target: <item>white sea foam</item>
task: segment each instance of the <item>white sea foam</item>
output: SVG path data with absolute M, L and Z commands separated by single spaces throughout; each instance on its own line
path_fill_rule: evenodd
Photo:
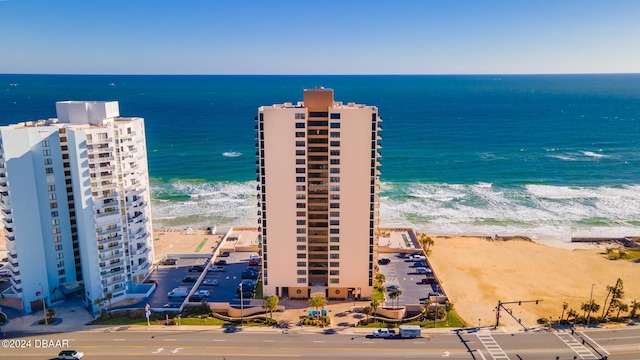
M 225 157 L 238 157 L 242 155 L 242 153 L 241 152 L 231 151 L 229 152 L 224 152 L 221 154 Z
M 640 217 L 640 185 L 611 187 L 577 187 L 542 185 L 529 185 L 517 187 L 502 187 L 487 183 L 468 185 L 452 184 L 402 183 L 385 183 L 381 183 L 381 226 L 411 226 L 421 231 L 437 234 L 494 235 L 524 235 L 541 239 L 557 239 L 568 240 L 573 236 L 640 236 L 638 225 Z M 230 226 L 256 226 L 256 182 L 230 183 L 206 183 L 179 181 L 170 184 L 156 185 L 152 188 L 153 194 L 169 194 L 183 200 L 155 201 L 152 209 L 156 224 L 179 224 Z
M 601 158 L 605 158 L 610 157 L 609 155 L 601 154 L 602 153 L 597 153 L 590 151 L 581 151 L 581 153 L 585 156 L 594 158 L 598 159 Z

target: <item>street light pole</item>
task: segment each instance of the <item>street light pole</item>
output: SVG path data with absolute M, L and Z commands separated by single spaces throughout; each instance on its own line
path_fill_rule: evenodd
M 241 327 L 243 327 L 243 285 L 244 284 L 240 283 L 240 290 L 241 308 Z
M 48 326 L 48 322 L 47 315 L 46 306 L 45 295 L 43 289 L 43 287 L 41 283 L 39 283 L 40 289 L 41 287 L 42 303 L 43 307 L 44 315 L 45 326 Z
M 592 305 L 593 289 L 595 285 L 596 284 L 592 284 L 590 296 L 589 305 L 589 310 L 587 320 L 587 327 L 589 327 L 590 321 L 590 317 L 592 309 Z

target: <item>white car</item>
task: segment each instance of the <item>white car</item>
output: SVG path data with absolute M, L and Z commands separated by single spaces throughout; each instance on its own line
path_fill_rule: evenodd
M 433 272 L 431 271 L 433 270 L 423 267 L 419 267 L 415 269 L 415 273 L 419 274 L 423 274 L 425 275 Z
M 84 353 L 73 350 L 62 350 L 58 355 L 58 359 L 69 360 L 77 360 L 82 359 Z
M 217 279 L 204 279 L 201 285 L 206 286 L 217 286 L 219 283 Z
M 224 272 L 225 270 L 224 266 L 212 266 L 208 268 L 209 273 L 210 272 Z
M 423 255 L 414 254 L 409 257 L 409 261 L 414 261 L 412 262 L 419 261 L 425 261 L 426 259 L 427 258 Z

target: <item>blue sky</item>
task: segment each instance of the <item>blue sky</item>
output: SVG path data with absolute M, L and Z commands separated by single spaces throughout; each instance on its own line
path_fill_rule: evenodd
M 335 0 L 262 0 L 211 1 L 164 0 L 92 1 L 0 0 L 0 73 L 107 74 L 503 74 L 574 73 L 640 73 L 640 1 L 546 0 L 456 0 L 339 1 Z

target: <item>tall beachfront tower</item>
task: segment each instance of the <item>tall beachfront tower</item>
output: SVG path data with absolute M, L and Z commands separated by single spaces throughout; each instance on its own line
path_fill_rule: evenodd
M 21 299 L 25 312 L 41 308 L 43 297 L 48 304 L 64 300 L 68 296 L 80 296 L 87 305 L 95 306 L 95 301 L 112 295 L 112 303 L 124 298 L 133 286 L 142 281 L 151 268 L 153 257 L 152 227 L 150 215 L 147 161 L 143 119 L 119 117 L 118 102 L 90 102 L 66 101 L 56 103 L 57 118 L 0 127 L 0 168 L 1 216 L 3 217 L 11 277 L 11 288 L 3 292 L 4 297 Z
M 260 107 L 257 118 L 258 210 L 263 266 L 264 294 L 292 298 L 306 298 L 318 294 L 337 299 L 373 296 L 374 261 L 376 257 L 379 196 L 379 137 L 381 119 L 375 106 L 335 102 L 333 89 L 318 88 L 304 91 L 304 101 L 296 104 L 288 103 Z

